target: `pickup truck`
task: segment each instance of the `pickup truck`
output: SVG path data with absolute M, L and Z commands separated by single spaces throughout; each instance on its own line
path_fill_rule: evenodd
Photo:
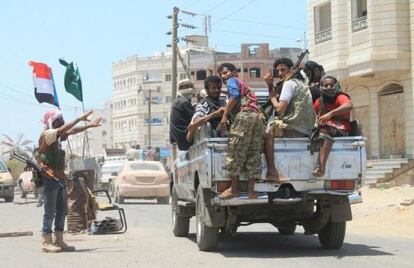
M 172 220 L 174 236 L 181 237 L 188 235 L 190 218 L 196 216 L 196 239 L 200 251 L 216 250 L 220 233 L 235 233 L 238 227 L 255 223 L 269 223 L 276 227 L 281 235 L 293 235 L 298 225 L 302 226 L 306 235 L 317 235 L 323 248 L 338 249 L 342 246 L 346 229 L 346 222 L 352 220 L 351 204 L 363 202 L 359 190 L 364 184 L 366 169 L 366 157 L 365 140 L 356 121 L 352 121 L 354 136 L 336 138 L 328 160 L 325 176 L 316 178 L 312 174 L 319 157 L 318 151 L 312 150 L 309 138 L 276 138 L 274 149 L 276 166 L 280 174 L 290 179 L 280 184 L 265 180 L 266 164 L 262 161 L 263 176 L 261 180 L 255 183 L 255 190 L 258 194 L 257 199 L 247 199 L 247 192 L 246 177 L 240 176 L 242 195 L 232 199 L 220 199 L 217 195 L 230 185 L 230 180 L 226 170 L 225 160 L 227 152 L 228 138 L 213 137 L 209 125 L 204 126 L 196 132 L 193 146 L 186 152 L 179 151 L 172 167 Z

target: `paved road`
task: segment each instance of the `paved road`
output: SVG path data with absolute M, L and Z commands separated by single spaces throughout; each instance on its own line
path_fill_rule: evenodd
M 43 208 L 36 208 L 34 203 L 24 204 L 12 204 L 0 202 L 0 232 L 17 231 L 34 231 L 34 236 L 10 238 L 0 238 L 0 267 L 165 267 L 192 267 L 196 266 L 209 267 L 361 267 L 413 267 L 414 259 L 414 237 L 408 238 L 363 236 L 347 233 L 344 245 L 341 250 L 322 250 L 316 236 L 303 236 L 303 229 L 298 229 L 294 236 L 281 236 L 273 226 L 266 224 L 259 224 L 240 228 L 234 237 L 220 237 L 219 247 L 216 252 L 199 252 L 195 241 L 194 222 L 192 222 L 189 238 L 177 238 L 172 235 L 170 220 L 170 205 L 157 205 L 155 201 L 129 201 L 123 206 L 126 210 L 129 226 L 128 233 L 121 235 L 68 235 L 68 242 L 76 246 L 78 251 L 74 253 L 44 254 L 40 252 L 40 226 Z M 17 203 L 24 201 L 16 198 Z

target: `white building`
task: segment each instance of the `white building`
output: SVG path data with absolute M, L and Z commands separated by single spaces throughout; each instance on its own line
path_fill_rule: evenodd
M 151 144 L 151 146 L 167 147 L 169 144 L 169 113 L 172 100 L 172 79 L 171 68 L 172 57 L 171 53 L 161 53 L 157 55 L 148 57 L 139 57 L 135 55 L 114 63 L 112 67 L 113 89 L 112 107 L 113 143 L 114 148 L 126 148 L 137 144 L 144 146 Z M 212 49 L 196 45 L 190 45 L 181 49 L 186 64 L 190 66 L 191 77 L 195 83 L 196 88 L 200 89 L 203 88 L 203 82 L 207 75 L 208 69 L 213 68 L 214 58 L 214 52 Z M 178 68 L 178 80 L 186 78 L 187 76 L 179 61 Z M 152 98 L 151 107 L 151 119 L 149 119 L 148 110 L 148 100 L 150 93 Z M 149 137 L 149 123 L 151 128 L 151 133 Z
M 323 65 L 326 72 L 337 75 L 340 79 L 343 89 L 350 94 L 354 105 L 352 116 L 363 124 L 363 132 L 368 138 L 368 149 L 370 158 L 388 158 L 394 156 L 400 156 L 412 158 L 414 154 L 414 106 L 413 102 L 414 54 L 411 46 L 414 42 L 414 0 L 308 0 L 308 28 L 310 48 L 310 58 Z

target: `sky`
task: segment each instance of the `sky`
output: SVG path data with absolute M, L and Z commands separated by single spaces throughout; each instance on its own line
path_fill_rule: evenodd
M 69 1 L 43 0 L 32 1 L 14 0 L 0 0 L 0 141 L 3 138 L 1 134 L 5 134 L 15 139 L 19 133 L 24 133 L 26 138 L 36 141 L 42 129 L 41 118 L 44 112 L 54 106 L 44 103 L 40 104 L 35 100 L 31 68 L 27 62 L 32 60 L 48 64 L 52 69 L 59 101 L 66 121 L 70 121 L 81 113 L 81 103 L 65 91 L 63 81 L 65 68 L 59 64 L 58 59 L 63 58 L 69 62 L 73 61 L 78 65 L 82 79 L 84 100 L 86 109 L 102 108 L 105 101 L 112 98 L 112 63 L 132 55 L 149 56 L 164 51 L 171 38 L 165 34 L 171 29 L 171 21 L 166 17 L 171 14 L 173 6 L 199 14 L 193 17 L 179 13 L 180 23 L 192 24 L 200 28 L 192 30 L 178 27 L 179 38 L 189 34 L 204 34 L 204 29 L 202 23 L 203 15 L 211 15 L 211 31 L 209 35 L 210 45 L 220 51 L 239 52 L 241 43 L 270 43 L 270 48 L 285 47 L 304 47 L 297 39 L 302 38 L 306 29 L 306 0 L 229 0 L 225 1 L 209 0 L 157 0 L 145 1 L 73 0 Z

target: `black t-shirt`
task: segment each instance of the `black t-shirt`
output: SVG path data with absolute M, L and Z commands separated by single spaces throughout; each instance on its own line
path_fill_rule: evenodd
M 193 143 L 186 140 L 187 128 L 191 121 L 192 117 L 194 113 L 194 108 L 191 103 L 187 98 L 181 96 L 177 96 L 172 105 L 170 115 L 170 143 L 176 142 L 178 146 L 179 150 L 187 150 Z

